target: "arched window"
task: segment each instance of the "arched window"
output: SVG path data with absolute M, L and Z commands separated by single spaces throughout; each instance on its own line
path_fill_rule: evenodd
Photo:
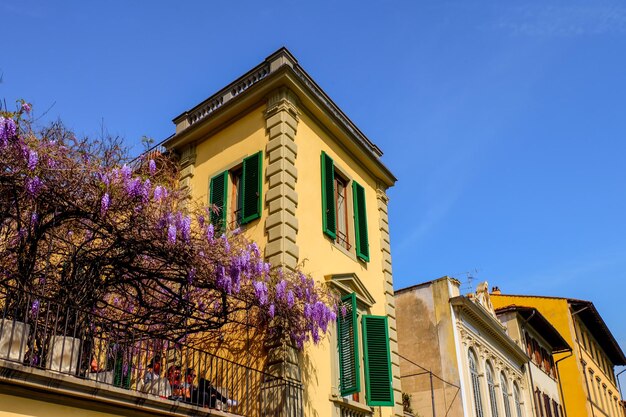
M 490 363 L 488 361 L 486 364 L 486 372 L 488 388 L 490 405 L 492 417 L 498 417 L 497 397 L 496 396 L 494 379 L 493 374 L 493 370 Z
M 515 382 L 513 385 L 513 394 L 515 406 L 516 413 L 516 417 L 523 417 L 519 387 Z
M 504 373 L 500 373 L 500 382 L 503 400 L 504 406 L 505 417 L 511 417 L 510 400 L 509 395 L 508 382 Z
M 469 364 L 472 386 L 474 402 L 476 417 L 483 417 L 482 397 L 481 396 L 480 382 L 478 373 L 476 356 L 471 348 L 468 353 Z

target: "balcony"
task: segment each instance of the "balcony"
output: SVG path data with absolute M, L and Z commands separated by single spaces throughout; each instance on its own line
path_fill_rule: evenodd
M 91 312 L 73 310 L 47 299 L 10 288 L 0 287 L 0 385 L 29 398 L 37 398 L 36 392 L 64 398 L 64 403 L 75 402 L 84 408 L 103 409 L 113 410 L 117 407 L 138 412 L 166 415 L 275 416 L 303 416 L 301 383 L 268 374 L 253 366 L 240 364 L 233 358 L 221 357 L 187 343 L 153 338 L 146 329 L 130 328 L 123 323 L 110 320 Z

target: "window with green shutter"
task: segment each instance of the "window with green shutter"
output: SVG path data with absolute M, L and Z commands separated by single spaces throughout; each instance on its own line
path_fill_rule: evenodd
M 210 216 L 211 223 L 215 226 L 218 231 L 224 231 L 226 223 L 227 203 L 228 175 L 228 171 L 225 171 L 213 177 L 210 182 L 210 195 L 209 202 L 212 206 L 212 210 Z
M 355 181 L 353 181 L 353 197 L 354 219 L 355 229 L 356 253 L 358 257 L 367 262 L 369 261 L 369 246 L 368 239 L 367 220 L 365 196 L 365 191 L 363 187 Z
M 211 213 L 210 220 L 219 231 L 224 232 L 227 228 L 232 229 L 250 222 L 261 217 L 262 207 L 262 194 L 263 178 L 262 171 L 263 153 L 259 152 L 246 158 L 239 164 L 211 178 L 210 183 L 209 202 L 217 210 Z M 232 191 L 229 196 L 229 189 L 232 185 Z
M 336 237 L 336 224 L 335 201 L 334 168 L 334 161 L 326 153 L 322 151 L 321 158 L 322 197 L 322 209 L 323 231 L 326 234 L 334 240 Z
M 245 224 L 261 216 L 262 174 L 262 151 L 244 159 L 243 164 L 243 168 L 242 181 L 243 185 L 242 192 L 242 211 L 241 224 Z
M 358 319 L 356 301 L 356 295 L 353 293 L 342 297 L 341 302 L 340 310 L 337 321 L 340 377 L 339 383 L 341 396 L 344 396 L 356 393 L 360 391 L 360 380 L 358 338 Z M 343 314 L 344 310 L 346 314 Z
M 394 402 L 390 355 L 388 331 L 387 316 L 371 316 L 367 315 L 362 317 L 365 382 L 366 388 L 366 396 L 367 404 L 371 406 L 393 406 Z

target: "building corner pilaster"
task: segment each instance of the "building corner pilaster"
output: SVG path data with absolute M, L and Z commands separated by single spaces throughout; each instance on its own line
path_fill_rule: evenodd
M 182 151 L 180 155 L 180 175 L 179 180 L 181 190 L 184 194 L 187 201 L 191 199 L 192 195 L 192 188 L 191 181 L 194 175 L 194 169 L 196 162 L 196 148 L 195 144 L 188 144 Z
M 385 309 L 389 324 L 389 341 L 391 357 L 393 387 L 395 404 L 394 407 L 394 417 L 404 417 L 402 398 L 401 380 L 396 318 L 395 303 L 393 284 L 390 238 L 388 216 L 388 207 L 389 199 L 386 193 L 386 188 L 381 184 L 377 184 L 377 205 L 379 217 L 379 227 L 381 238 L 380 244 L 382 256 L 382 271 L 384 280 L 385 302 Z
M 297 154 L 297 146 L 295 142 L 295 137 L 299 120 L 298 100 L 294 93 L 284 86 L 276 90 L 268 97 L 267 108 L 265 112 L 266 130 L 268 137 L 266 149 L 267 168 L 265 174 L 265 179 L 268 184 L 268 190 L 265 196 L 265 203 L 268 208 L 268 216 L 265 222 L 265 229 L 267 236 L 267 243 L 265 247 L 265 258 L 275 266 L 281 265 L 290 269 L 295 269 L 299 259 L 299 250 L 296 240 L 299 226 L 296 216 L 296 210 L 298 202 L 298 196 L 296 191 L 297 169 L 295 165 Z

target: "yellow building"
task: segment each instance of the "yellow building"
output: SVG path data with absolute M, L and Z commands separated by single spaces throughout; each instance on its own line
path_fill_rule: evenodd
M 492 294 L 491 299 L 495 308 L 499 309 L 511 306 L 535 307 L 550 323 L 573 349 L 571 353 L 554 354 L 555 365 L 559 378 L 561 398 L 566 417 L 588 416 L 593 417 L 624 417 L 624 412 L 613 366 L 626 365 L 626 358 L 622 350 L 604 322 L 592 302 L 567 298 L 500 294 L 498 290 Z
M 175 118 L 176 132 L 163 146 L 181 155 L 183 187 L 187 187 L 193 200 L 214 204 L 223 210 L 212 221 L 232 227 L 242 226 L 244 233 L 259 244 L 270 262 L 292 268 L 302 261 L 306 273 L 333 286 L 341 296 L 348 313 L 345 319 L 340 318 L 340 336 L 335 332 L 318 346 L 308 347 L 292 364 L 295 369 L 283 371 L 304 383 L 304 411 L 307 416 L 373 415 L 388 416 L 402 414 L 391 266 L 386 191 L 396 180 L 380 160 L 382 153 L 346 116 L 300 66 L 284 47 L 234 82 L 196 106 Z
M 297 389 L 253 396 L 241 391 L 257 381 L 265 389 L 274 379 L 249 365 L 245 367 L 211 356 L 236 384 L 223 389 L 240 404 L 224 403 L 222 411 L 201 408 L 125 388 L 117 368 L 91 377 L 88 371 L 69 369 L 66 373 L 24 366 L 22 358 L 0 362 L 0 415 L 66 416 L 77 415 L 211 415 L 343 417 L 402 416 L 402 407 L 389 236 L 387 190 L 397 180 L 381 161 L 382 152 L 360 131 L 309 76 L 284 47 L 232 83 L 174 119 L 176 133 L 164 142 L 164 148 L 180 156 L 182 188 L 187 190 L 192 201 L 214 204 L 223 210 L 211 220 L 220 227 L 239 228 L 259 244 L 268 262 L 290 268 L 302 263 L 304 271 L 335 289 L 343 301 L 338 326 L 316 346 L 306 345 L 303 352 L 271 350 L 258 363 L 264 363 L 263 371 L 288 379 Z M 267 352 L 248 350 L 257 358 Z M 132 382 L 143 378 L 133 375 Z

